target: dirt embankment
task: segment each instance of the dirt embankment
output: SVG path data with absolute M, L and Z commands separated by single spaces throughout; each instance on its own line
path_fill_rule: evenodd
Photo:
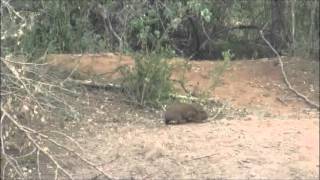
M 188 124 L 176 126 L 164 126 L 161 117 L 161 111 L 157 114 L 135 109 L 120 102 L 118 98 L 108 92 L 88 93 L 86 100 L 89 105 L 82 122 L 78 124 L 67 124 L 64 130 L 80 141 L 81 145 L 85 147 L 88 158 L 97 163 L 111 176 L 117 178 L 162 179 L 179 179 L 230 178 L 241 179 L 245 178 L 284 179 L 319 179 L 319 115 L 317 111 L 310 110 L 306 104 L 288 91 L 282 80 L 280 68 L 274 64 L 275 60 L 260 60 L 258 61 L 239 61 L 231 62 L 231 66 L 224 73 L 215 89 L 209 89 L 210 85 L 212 69 L 217 66 L 217 62 L 207 61 L 191 62 L 192 68 L 186 75 L 188 88 L 207 92 L 211 96 L 229 103 L 236 107 L 249 109 L 250 113 L 247 117 L 234 119 L 221 119 L 201 124 Z M 288 68 L 288 75 L 294 86 L 316 102 L 319 98 L 318 70 L 307 70 L 316 66 L 311 61 L 308 67 L 305 61 L 297 59 L 285 59 L 285 64 Z M 89 63 L 78 67 L 99 73 L 106 72 L 111 72 L 120 65 L 117 57 L 113 55 L 103 55 L 98 58 L 90 56 L 80 57 Z M 129 58 L 122 63 L 132 65 L 133 61 Z M 92 172 L 85 175 L 78 175 L 83 178 L 91 176 Z

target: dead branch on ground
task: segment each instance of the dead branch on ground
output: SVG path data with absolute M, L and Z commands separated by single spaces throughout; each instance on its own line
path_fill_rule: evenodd
M 107 175 L 104 171 L 88 160 L 82 157 L 82 155 L 78 153 L 74 150 L 67 147 L 59 143 L 52 139 L 48 136 L 40 132 L 23 125 L 11 116 L 3 106 L 1 106 L 1 110 L 3 114 L 2 118 L 1 119 L 1 127 L 3 127 L 3 119 L 6 117 L 12 123 L 21 131 L 26 135 L 28 139 L 37 149 L 37 156 L 39 156 L 38 153 L 40 152 L 44 154 L 46 156 L 55 164 L 56 168 L 55 173 L 55 177 L 57 177 L 59 171 L 66 175 L 69 179 L 73 179 L 72 175 L 64 168 L 62 166 L 54 156 L 52 153 L 50 153 L 49 149 L 40 145 L 41 140 L 40 136 L 41 137 L 52 143 L 60 148 L 61 148 L 73 154 L 82 161 L 84 162 L 98 171 L 106 177 L 104 178 L 111 179 L 109 175 Z M 5 153 L 4 146 L 2 146 L 2 152 L 4 156 L 6 159 L 10 156 Z M 2 133 L 0 134 L 1 140 L 3 140 L 3 135 Z M 41 172 L 39 171 L 38 173 L 40 178 L 41 176 Z M 74 143 L 78 145 L 79 147 L 79 144 L 75 141 Z M 75 140 L 71 139 L 69 139 L 73 142 Z M 39 169 L 39 162 L 38 164 L 38 171 Z
M 0 59 L 1 69 L 1 86 L 0 90 L 1 108 L 0 133 L 1 147 L 0 145 L 1 157 L 1 175 L 0 179 L 18 178 L 20 179 L 31 178 L 27 173 L 31 174 L 33 178 L 45 179 L 40 171 L 48 165 L 53 166 L 52 175 L 51 179 L 57 179 L 62 174 L 64 178 L 75 179 L 70 169 L 63 164 L 63 159 L 60 159 L 56 154 L 62 151 L 72 155 L 73 160 L 83 162 L 88 168 L 93 169 L 103 175 L 105 179 L 112 179 L 102 169 L 85 158 L 82 153 L 76 152 L 83 149 L 73 138 L 61 132 L 55 131 L 50 132 L 63 136 L 71 145 L 77 145 L 73 148 L 69 148 L 53 139 L 52 136 L 47 135 L 37 130 L 42 122 L 46 123 L 48 119 L 55 121 L 59 120 L 64 121 L 65 116 L 74 119 L 79 119 L 79 113 L 76 108 L 78 103 L 73 100 L 81 95 L 72 84 L 64 84 L 56 71 L 50 71 L 44 72 L 49 64 L 45 63 L 43 64 L 29 63 L 23 55 L 22 58 L 15 57 L 10 53 L 6 51 Z M 12 29 L 19 33 L 14 39 L 9 39 L 16 42 L 11 44 L 19 44 L 21 36 L 25 34 L 27 20 L 25 15 L 18 12 L 11 6 L 9 1 L 0 0 L 8 11 L 13 25 L 18 29 Z M 31 164 L 26 164 L 29 159 L 34 160 Z M 41 58 L 45 60 L 47 50 Z M 39 166 L 42 160 L 46 165 Z M 4 39 L 8 38 L 8 35 L 4 35 Z M 16 21 L 17 18 L 22 21 Z M 31 171 L 34 167 L 34 172 Z M 68 77 L 71 76 L 73 72 Z
M 101 83 L 90 80 L 78 80 L 69 78 L 67 81 L 73 82 L 73 83 L 81 85 L 88 87 L 100 88 L 107 89 L 114 89 L 120 91 L 122 88 L 120 84 L 108 83 Z M 213 98 L 212 98 L 204 99 L 206 100 L 194 96 L 193 97 L 191 92 L 190 95 L 191 96 L 187 96 L 178 94 L 171 94 L 169 95 L 173 98 L 185 100 L 201 102 L 215 102 L 217 101 Z M 187 92 L 189 92 L 188 90 Z
M 276 55 L 278 59 L 281 69 L 282 75 L 284 79 L 285 83 L 289 89 L 293 92 L 300 98 L 304 100 L 305 102 L 313 107 L 317 108 L 318 110 L 320 109 L 319 105 L 314 102 L 313 102 L 306 97 L 306 96 L 299 92 L 295 89 L 292 86 L 288 79 L 285 71 L 284 68 L 283 62 L 280 55 L 277 51 L 265 37 L 263 31 L 266 26 L 265 26 L 260 30 L 260 34 L 262 38 L 266 43 L 272 50 Z
M 1 74 L 3 77 L 1 80 L 2 84 L 1 91 L 1 97 L 2 101 L 1 106 L 0 137 L 2 146 L 1 147 L 1 155 L 4 161 L 1 173 L 2 173 L 2 179 L 4 179 L 8 173 L 9 168 L 13 169 L 16 175 L 22 178 L 26 177 L 19 163 L 18 159 L 36 154 L 36 169 L 39 179 L 43 179 L 40 167 L 40 155 L 43 155 L 49 159 L 51 163 L 55 166 L 54 179 L 57 179 L 60 172 L 70 179 L 74 179 L 73 175 L 61 164 L 62 161 L 55 156 L 51 148 L 44 145 L 49 143 L 66 152 L 73 154 L 76 160 L 80 160 L 90 167 L 96 170 L 107 179 L 111 179 L 109 175 L 107 174 L 99 167 L 85 158 L 76 150 L 69 148 L 64 145 L 59 143 L 47 135 L 21 122 L 25 120 L 38 119 L 41 117 L 39 116 L 45 117 L 50 111 L 50 109 L 65 109 L 66 113 L 71 113 L 74 107 L 65 100 L 59 95 L 73 94 L 71 90 L 58 83 L 53 83 L 57 81 L 57 79 L 52 78 L 42 80 L 36 68 L 33 74 L 37 77 L 30 77 L 26 76 L 25 70 L 24 66 L 30 66 L 37 67 L 36 64 L 8 60 L 7 57 L 1 59 L 1 64 L 4 64 Z M 17 139 L 8 138 L 8 133 L 18 131 L 19 133 L 25 135 L 26 139 L 22 141 L 29 143 L 28 147 L 33 147 L 32 151 L 20 156 L 15 156 L 8 154 L 6 148 L 11 142 Z M 76 145 L 77 148 L 83 152 L 83 148 L 71 137 L 61 132 L 52 130 L 51 133 L 59 134 Z M 37 105 L 42 106 L 40 110 L 31 109 Z M 25 108 L 21 117 L 19 115 L 22 108 Z M 33 125 L 38 122 L 33 121 Z M 58 117 L 60 115 L 56 114 L 54 115 Z M 3 92 L 10 92 L 4 94 Z
M 187 162 L 201 159 L 205 158 L 209 158 L 218 154 L 220 153 L 214 153 L 212 154 L 206 155 L 198 157 L 197 157 L 187 160 L 181 162 L 183 163 Z

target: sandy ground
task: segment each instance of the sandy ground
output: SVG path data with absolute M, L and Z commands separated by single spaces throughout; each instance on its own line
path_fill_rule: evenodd
M 69 130 L 81 129 L 74 135 L 86 150 L 87 157 L 96 162 L 112 177 L 117 178 L 158 179 L 188 179 L 193 178 L 198 179 L 213 178 L 242 179 L 247 178 L 258 179 L 317 179 L 319 175 L 319 121 L 316 115 L 298 119 L 288 118 L 260 118 L 255 115 L 250 115 L 245 118 L 229 120 L 224 119 L 214 120 L 208 123 L 166 126 L 156 117 L 150 117 L 148 113 L 132 113 L 133 110 L 122 106 L 120 111 L 124 114 L 119 117 L 113 118 L 113 122 L 100 121 L 96 123 L 95 118 L 76 126 Z M 85 179 L 94 175 L 84 174 L 78 176 Z M 134 122 L 120 122 L 124 119 L 134 119 Z M 112 111 L 104 111 L 107 115 L 116 112 Z
M 204 179 L 209 178 L 238 179 L 319 179 L 319 114 L 317 110 L 312 110 L 302 101 L 289 92 L 282 80 L 280 69 L 272 60 L 262 60 L 258 61 L 234 61 L 224 74 L 215 89 L 208 91 L 211 96 L 239 108 L 245 108 L 250 112 L 248 116 L 243 117 L 212 119 L 208 123 L 167 126 L 162 123 L 161 112 L 149 112 L 145 110 L 137 109 L 120 102 L 112 93 L 104 92 L 90 92 L 86 99 L 89 109 L 81 123 L 67 123 L 63 130 L 76 138 L 85 149 L 85 156 L 95 163 L 113 178 L 158 179 Z M 191 71 L 186 76 L 189 81 L 186 87 L 203 91 L 210 89 L 210 71 L 218 64 L 215 62 L 201 61 L 192 63 Z M 300 73 L 288 71 L 291 79 L 296 87 L 318 103 L 319 90 L 315 74 L 306 74 L 304 69 Z M 76 177 L 80 179 L 86 179 L 94 177 L 96 173 L 75 168 Z M 301 60 L 285 61 L 288 66 L 295 64 L 296 69 L 304 64 Z M 110 72 L 115 66 L 105 65 L 105 70 L 101 70 L 102 66 L 99 62 L 99 72 Z M 125 59 L 126 64 L 131 64 L 129 59 Z M 102 62 L 107 61 L 102 57 Z

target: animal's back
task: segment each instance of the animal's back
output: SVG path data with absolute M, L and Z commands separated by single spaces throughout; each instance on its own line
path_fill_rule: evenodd
M 189 122 L 199 122 L 204 120 L 207 119 L 207 113 L 203 110 L 201 106 L 197 104 L 177 103 L 175 103 L 170 106 L 167 109 L 164 115 L 166 125 L 167 124 L 174 122 L 178 124 Z

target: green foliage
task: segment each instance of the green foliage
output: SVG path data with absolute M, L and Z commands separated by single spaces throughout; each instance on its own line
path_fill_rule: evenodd
M 290 8 L 294 8 L 293 9 L 295 16 L 294 29 L 295 27 L 295 35 L 292 34 L 292 29 L 288 32 L 293 36 L 294 40 L 295 41 L 291 42 L 290 50 L 292 50 L 292 55 L 302 56 L 308 58 L 319 59 L 319 34 L 320 30 L 319 11 L 319 0 L 311 0 L 309 1 L 294 1 L 289 3 L 293 3 Z M 288 26 L 292 28 L 292 22 L 293 24 L 292 14 L 289 14 L 289 19 L 291 20 L 287 22 Z
M 124 76 L 122 80 L 122 86 L 126 95 L 133 101 L 143 106 L 145 105 L 158 106 L 169 99 L 169 95 L 173 89 L 170 79 L 171 72 L 171 68 L 166 59 L 167 59 L 165 54 L 158 54 L 152 53 L 144 55 L 135 55 L 135 66 L 133 69 L 125 68 L 121 70 Z
M 64 1 L 60 0 L 58 1 L 47 1 L 43 3 L 44 7 L 43 11 L 35 18 L 34 23 L 30 31 L 28 31 L 22 39 L 21 47 L 23 52 L 32 56 L 39 56 L 46 51 L 49 53 L 69 53 L 92 52 L 98 52 L 107 48 L 102 36 L 93 32 L 89 27 L 89 22 L 84 13 L 80 11 L 79 12 L 74 9 L 75 6 L 80 6 L 84 8 L 87 5 L 82 1 Z M 73 19 L 70 15 L 71 11 L 76 11 L 78 16 Z M 74 20 L 74 27 L 69 23 Z
M 209 5 L 202 2 L 196 0 L 192 0 L 187 2 L 187 8 L 192 11 L 196 14 L 200 14 L 201 18 L 203 18 L 206 22 L 210 22 L 211 20 L 212 15 L 211 11 L 205 6 L 207 6 Z
M 225 63 L 223 64 L 227 64 L 223 66 L 225 66 L 229 65 L 230 60 L 235 56 L 232 52 L 231 54 L 230 48 L 229 50 L 225 51 L 222 52 L 223 58 Z
M 142 14 L 135 16 L 129 21 L 130 27 L 129 39 L 136 40 L 136 45 L 140 46 L 143 51 L 155 51 L 162 52 L 161 48 L 172 48 L 171 42 L 174 37 L 171 36 L 172 33 L 177 31 L 180 26 L 184 26 L 183 22 L 184 23 L 191 14 L 198 17 L 208 23 L 211 22 L 212 16 L 211 12 L 207 6 L 209 5 L 195 0 L 189 0 L 191 1 L 186 1 L 186 5 L 181 2 L 170 2 L 170 1 L 165 4 L 160 3 L 152 8 L 148 8 L 144 10 Z
M 12 42 L 12 37 L 4 39 L 2 47 L 3 52 L 25 53 L 34 56 L 41 56 L 44 52 L 53 53 L 79 53 L 88 52 L 92 53 L 105 51 L 136 52 L 149 53 L 153 51 L 160 52 L 165 48 L 185 56 L 195 55 L 194 58 L 205 58 L 216 59 L 221 58 L 221 52 L 225 49 L 232 49 L 236 54 L 237 58 L 252 58 L 269 57 L 274 55 L 261 39 L 258 29 L 267 24 L 265 31 L 267 39 L 271 41 L 278 51 L 285 55 L 319 56 L 319 4 L 317 0 L 303 1 L 285 1 L 279 10 L 280 24 L 277 31 L 272 31 L 275 26 L 272 22 L 279 13 L 272 14 L 272 6 L 272 1 L 254 1 L 248 0 L 223 2 L 206 0 L 201 1 L 195 0 L 171 1 L 149 1 L 133 0 L 133 2 L 104 0 L 92 1 L 63 0 L 49 1 L 26 1 L 27 5 L 23 5 L 24 0 L 11 1 L 16 3 L 16 7 L 26 7 L 33 3 L 38 5 L 31 11 L 25 11 L 30 14 L 26 23 L 19 23 L 26 26 L 24 28 L 16 27 L 18 23 L 12 26 L 7 26 L 13 19 L 7 14 L 1 17 L 3 27 L 1 31 L 5 37 L 12 32 L 11 28 L 23 29 L 22 37 L 17 44 Z M 25 12 L 17 10 L 20 14 Z
M 210 73 L 212 83 L 210 87 L 214 89 L 218 84 L 222 75 L 229 66 L 230 64 L 231 59 L 235 56 L 232 52 L 231 54 L 230 48 L 229 50 L 225 51 L 222 52 L 223 57 L 223 61 L 222 63 L 217 65 Z

